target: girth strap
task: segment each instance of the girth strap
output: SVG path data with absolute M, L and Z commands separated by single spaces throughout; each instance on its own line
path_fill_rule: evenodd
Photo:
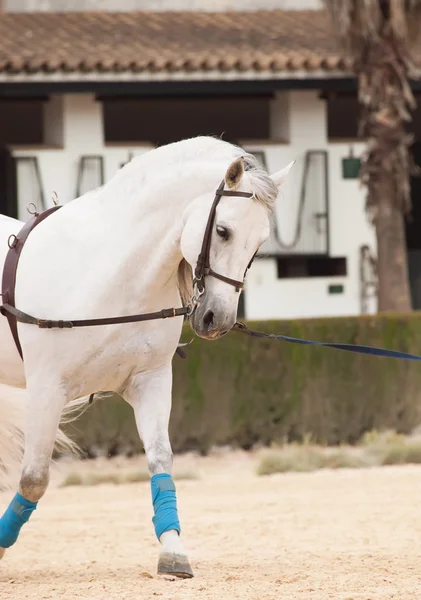
M 2 283 L 2 304 L 15 309 L 15 291 L 17 267 L 22 249 L 31 231 L 41 222 L 52 213 L 57 210 L 61 206 L 55 206 L 40 214 L 36 214 L 29 219 L 16 236 L 13 235 L 9 237 L 9 250 L 6 256 L 3 272 Z M 23 358 L 23 354 L 18 335 L 16 315 L 7 310 L 0 309 L 2 314 L 8 319 L 9 325 L 20 356 Z
M 104 325 L 121 324 L 154 320 L 183 316 L 188 313 L 188 308 L 186 307 L 164 309 L 156 312 L 116 317 L 94 319 L 74 320 L 61 320 L 39 319 L 25 313 L 8 304 L 3 304 L 0 310 L 6 314 L 11 314 L 17 321 L 28 324 L 34 324 L 43 329 L 68 329 L 78 327 L 83 327 Z

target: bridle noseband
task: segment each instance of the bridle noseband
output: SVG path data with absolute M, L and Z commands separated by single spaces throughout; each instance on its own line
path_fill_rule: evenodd
M 223 180 L 217 190 L 210 211 L 204 235 L 201 249 L 194 272 L 194 295 L 192 301 L 190 314 L 193 313 L 198 303 L 199 297 L 205 292 L 205 276 L 211 276 L 235 287 L 237 293 L 244 288 L 244 281 L 239 281 L 220 274 L 214 271 L 210 265 L 210 249 L 214 224 L 215 223 L 216 209 L 220 201 L 222 196 L 241 197 L 252 198 L 254 193 L 224 190 L 225 181 Z M 245 276 L 254 258 L 254 255 L 245 272 Z

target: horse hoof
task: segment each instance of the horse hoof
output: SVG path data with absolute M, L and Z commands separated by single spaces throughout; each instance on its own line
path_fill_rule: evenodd
M 0 560 L 2 559 L 5 553 L 6 549 L 4 548 L 0 548 Z
M 167 552 L 164 552 L 160 554 L 158 565 L 158 574 L 171 575 L 181 578 L 192 578 L 194 575 L 188 560 L 186 556 L 179 554 Z

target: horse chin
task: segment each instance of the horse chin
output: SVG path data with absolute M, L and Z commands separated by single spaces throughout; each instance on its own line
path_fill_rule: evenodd
M 197 336 L 203 339 L 211 341 L 214 341 L 226 335 L 228 332 L 227 330 L 215 331 L 211 331 L 197 330 L 193 328 Z

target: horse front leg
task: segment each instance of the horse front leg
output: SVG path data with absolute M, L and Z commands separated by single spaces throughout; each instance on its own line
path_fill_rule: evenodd
M 66 393 L 57 385 L 41 384 L 43 385 L 31 384 L 27 388 L 28 395 L 26 413 L 25 444 L 22 471 L 18 492 L 17 492 L 0 520 L 0 559 L 4 555 L 5 549 L 11 546 L 16 542 L 22 527 L 29 519 L 47 488 L 49 480 L 49 468 L 61 415 L 67 398 Z
M 171 363 L 162 368 L 149 374 L 140 374 L 132 377 L 123 395 L 126 400 L 131 404 L 134 410 L 138 430 L 144 446 L 151 478 L 151 488 L 154 513 L 153 522 L 157 538 L 162 546 L 159 557 L 158 568 L 158 574 L 171 574 L 181 578 L 193 577 L 193 573 L 187 556 L 182 546 L 180 538 L 180 526 L 177 508 L 176 491 L 172 476 L 172 451 L 169 438 L 168 429 L 171 408 L 172 374 Z

